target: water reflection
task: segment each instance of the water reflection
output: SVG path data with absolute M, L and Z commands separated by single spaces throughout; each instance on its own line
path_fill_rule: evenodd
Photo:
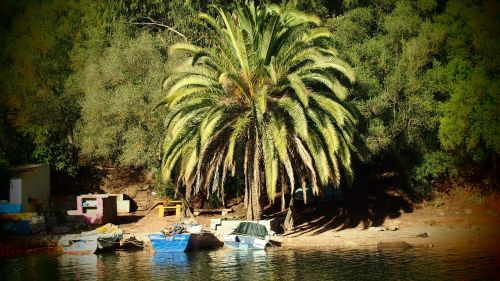
M 269 279 L 268 273 L 268 254 L 263 250 L 239 251 L 227 250 L 223 250 L 208 252 L 210 259 L 209 263 L 211 270 L 209 274 L 204 277 L 207 278 L 213 278 L 210 280 L 246 280 L 251 276 L 257 280 Z
M 258 263 L 266 262 L 267 255 L 265 250 L 258 250 L 244 251 L 230 250 L 222 249 L 224 250 L 214 251 L 208 252 L 208 255 L 217 263 L 223 262 L 227 266 L 234 266 L 243 263 L 247 263 L 251 262 Z
M 189 256 L 185 253 L 156 253 L 151 256 L 151 275 L 154 279 L 158 280 L 165 279 L 164 277 L 168 277 L 167 279 L 172 280 L 177 279 L 181 281 L 183 276 L 188 276 L 190 273 Z
M 90 255 L 60 255 L 57 259 L 59 263 L 58 270 L 59 274 L 58 275 L 64 279 L 68 278 L 66 279 L 79 280 L 101 280 L 104 278 L 103 273 L 105 269 L 102 260 L 101 261 L 97 255 L 92 254 Z
M 170 266 L 185 267 L 188 263 L 188 256 L 184 253 L 156 253 L 154 254 L 153 254 L 151 259 L 152 263 L 152 265 L 157 266 Z
M 500 263 L 500 253 L 441 251 L 434 249 L 413 249 L 405 251 L 349 250 L 316 250 L 269 249 L 265 251 L 235 251 L 223 250 L 168 254 L 152 254 L 145 252 L 118 252 L 101 255 L 74 256 L 66 255 L 41 255 L 4 259 L 0 261 L 0 280 L 72 280 L 117 280 L 130 281 L 153 280 L 312 280 L 435 280 L 478 279 L 494 279 L 498 277 L 497 268 Z

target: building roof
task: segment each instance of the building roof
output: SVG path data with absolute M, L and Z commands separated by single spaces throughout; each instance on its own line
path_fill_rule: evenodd
M 33 170 L 37 169 L 44 166 L 48 166 L 48 164 L 29 164 L 25 165 L 22 165 L 14 167 L 10 167 L 9 170 L 11 172 L 21 172 Z

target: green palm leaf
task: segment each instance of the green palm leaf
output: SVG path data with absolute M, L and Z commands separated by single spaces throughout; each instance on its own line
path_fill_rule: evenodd
M 273 202 L 278 191 L 294 191 L 296 182 L 311 186 L 315 195 L 320 194 L 321 186 L 331 183 L 339 185 L 342 171 L 348 181 L 352 179 L 351 156 L 356 119 L 345 103 L 349 85 L 344 85 L 343 81 L 355 82 L 354 72 L 347 64 L 338 59 L 336 50 L 327 44 L 333 36 L 328 30 L 319 26 L 320 22 L 317 17 L 300 12 L 289 5 L 256 5 L 251 1 L 244 4 L 234 4 L 231 12 L 225 8 L 215 7 L 216 17 L 203 13 L 199 17 L 211 38 L 211 46 L 202 47 L 187 43 L 177 43 L 170 47 L 169 53 L 183 52 L 191 56 L 172 70 L 164 81 L 165 97 L 159 104 L 169 109 L 165 119 L 166 130 L 163 151 L 163 175 L 166 180 L 177 174 L 178 183 L 186 186 L 186 198 L 202 190 L 207 194 L 216 193 L 223 197 L 226 174 L 230 171 L 233 177 L 240 177 L 245 184 L 245 201 L 250 209 L 248 219 L 260 218 L 261 193 L 268 201 Z

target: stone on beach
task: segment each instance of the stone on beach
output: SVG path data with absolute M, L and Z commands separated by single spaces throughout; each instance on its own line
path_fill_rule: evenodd
M 405 241 L 401 240 L 394 240 L 392 241 L 380 241 L 377 245 L 377 249 L 407 249 L 413 247 L 413 246 Z

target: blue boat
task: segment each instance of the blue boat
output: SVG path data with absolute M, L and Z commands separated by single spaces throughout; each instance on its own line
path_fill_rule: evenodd
M 161 253 L 164 252 L 183 252 L 187 249 L 189 242 L 191 234 L 189 233 L 172 234 L 170 237 L 162 233 L 156 233 L 148 235 L 151 242 L 151 244 L 155 252 Z

